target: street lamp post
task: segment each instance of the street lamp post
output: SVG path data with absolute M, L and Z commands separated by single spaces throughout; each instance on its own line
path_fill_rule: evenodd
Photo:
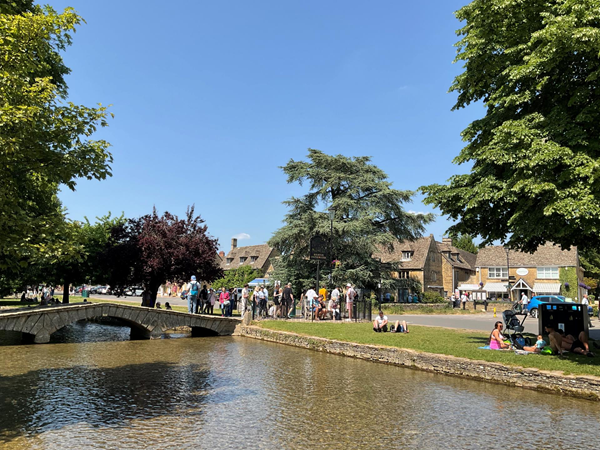
M 335 210 L 333 206 L 328 207 L 328 214 L 330 221 L 330 233 L 329 250 L 329 254 L 330 264 L 333 264 L 333 223 L 335 216 Z M 333 289 L 333 265 L 330 274 L 330 293 Z
M 512 304 L 513 299 L 512 298 L 512 293 L 510 279 L 510 272 L 509 253 L 509 246 L 505 244 L 504 248 L 506 253 L 507 259 L 507 270 L 508 288 L 508 292 L 510 301 Z

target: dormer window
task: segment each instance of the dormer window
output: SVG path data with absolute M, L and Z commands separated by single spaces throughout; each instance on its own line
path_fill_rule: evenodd
M 402 252 L 401 261 L 410 261 L 412 258 L 413 252 L 409 251 L 404 251 Z
M 240 259 L 240 264 L 244 263 L 247 259 L 247 257 L 242 257 L 238 258 Z
M 227 264 L 231 264 L 233 262 L 233 258 L 226 258 L 226 262 Z
M 258 260 L 258 256 L 251 256 L 250 258 L 250 262 L 253 263 L 257 261 Z

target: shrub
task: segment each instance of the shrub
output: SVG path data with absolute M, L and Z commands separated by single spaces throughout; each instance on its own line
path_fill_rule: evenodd
M 442 303 L 446 302 L 442 295 L 441 295 L 437 292 L 433 292 L 427 291 L 423 293 L 421 300 L 424 303 Z

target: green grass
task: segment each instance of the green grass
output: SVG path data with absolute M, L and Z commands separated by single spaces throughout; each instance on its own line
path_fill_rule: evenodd
M 426 352 L 499 363 L 509 365 L 546 370 L 561 371 L 567 374 L 576 374 L 600 376 L 600 356 L 597 351 L 594 358 L 572 354 L 566 356 L 562 358 L 548 355 L 517 355 L 513 352 L 482 350 L 477 347 L 489 344 L 489 332 L 483 332 L 419 326 L 410 326 L 410 334 L 380 333 L 373 332 L 371 323 L 305 323 L 278 321 L 262 321 L 256 325 L 268 329 L 291 332 L 298 334 L 358 343 L 403 348 Z

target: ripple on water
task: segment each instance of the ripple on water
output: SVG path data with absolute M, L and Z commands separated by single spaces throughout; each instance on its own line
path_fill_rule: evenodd
M 331 449 L 385 448 L 448 449 L 542 448 L 567 449 L 595 448 L 587 431 L 596 429 L 600 416 L 599 404 L 506 387 L 468 381 L 235 337 L 147 341 L 99 342 L 0 347 L 0 449 L 137 449 L 228 448 L 300 449 L 321 447 Z

